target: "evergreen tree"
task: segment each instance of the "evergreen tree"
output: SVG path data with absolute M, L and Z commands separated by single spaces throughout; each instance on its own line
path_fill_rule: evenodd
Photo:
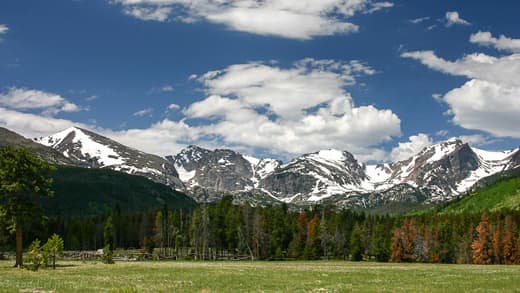
M 323 256 L 328 260 L 329 258 L 331 242 L 330 235 L 328 229 L 327 222 L 325 216 L 325 210 L 323 210 L 322 213 L 320 224 L 320 231 L 321 247 L 323 252 Z
M 515 228 L 513 220 L 513 218 L 511 215 L 507 215 L 505 220 L 506 228 L 503 246 L 503 255 L 505 264 L 513 264 L 515 260 L 514 258 L 515 256 Z
M 308 232 L 303 255 L 305 260 L 306 259 L 310 260 L 314 259 L 318 259 L 319 254 L 318 248 L 320 244 L 318 229 L 319 231 L 320 220 L 317 214 L 314 215 L 308 224 Z
M 113 259 L 114 239 L 114 228 L 112 218 L 112 216 L 110 216 L 106 219 L 104 227 L 104 238 L 103 259 L 103 263 L 108 264 L 112 264 L 114 263 Z
M 378 262 L 385 262 L 389 260 L 390 254 L 390 244 L 386 236 L 387 232 L 383 224 L 379 221 L 377 221 L 373 229 L 372 241 L 371 248 L 371 254 L 375 257 Z
M 7 222 L 10 229 L 16 236 L 16 260 L 15 267 L 21 267 L 23 264 L 22 252 L 23 248 L 23 233 L 27 225 L 41 218 L 42 213 L 38 198 L 43 197 L 52 196 L 51 186 L 53 182 L 49 175 L 55 168 L 38 158 L 25 149 L 14 149 L 9 147 L 5 147 L 0 150 L 0 201 L 3 205 L 3 218 Z
M 350 237 L 350 246 L 351 260 L 354 261 L 361 261 L 363 258 L 363 251 L 364 249 L 363 245 L 362 232 L 359 224 L 357 223 L 356 223 Z

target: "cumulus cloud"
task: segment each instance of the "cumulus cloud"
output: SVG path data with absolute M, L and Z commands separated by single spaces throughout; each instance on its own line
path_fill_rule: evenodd
M 298 39 L 310 39 L 317 36 L 332 35 L 342 33 L 351 33 L 358 31 L 358 26 L 345 20 L 359 12 L 367 14 L 383 9 L 393 7 L 393 2 L 375 2 L 371 0 L 329 0 L 325 1 L 303 0 L 270 0 L 266 1 L 250 0 L 224 0 L 220 1 L 206 0 L 113 0 L 110 2 L 122 5 L 124 13 L 143 20 L 151 20 L 163 22 L 170 19 L 189 23 L 203 20 L 224 25 L 233 30 L 246 32 L 261 35 L 267 35 Z
M 490 46 L 495 48 L 499 50 L 507 51 L 515 53 L 520 53 L 520 39 L 513 39 L 502 35 L 498 38 L 493 37 L 490 32 L 484 32 L 480 31 L 470 36 L 470 42 L 478 44 L 482 46 Z
M 455 25 L 469 25 L 471 24 L 467 21 L 461 18 L 460 17 L 459 13 L 456 11 L 449 11 L 445 13 L 446 22 L 446 26 L 449 27 Z
M 0 126 L 4 127 L 24 135 L 27 137 L 32 138 L 49 135 L 61 131 L 75 124 L 71 121 L 52 117 L 20 112 L 15 110 L 12 110 L 0 107 Z
M 133 112 L 133 116 L 137 116 L 141 117 L 149 115 L 151 115 L 153 111 L 153 108 L 146 108 L 135 112 L 134 114 Z
M 453 117 L 453 122 L 465 128 L 485 131 L 499 137 L 509 137 L 520 138 L 520 129 L 516 126 L 520 125 L 520 78 L 520 54 L 515 54 L 499 57 L 478 53 L 467 55 L 460 59 L 453 61 L 448 61 L 435 55 L 434 51 L 416 51 L 403 53 L 402 57 L 418 60 L 430 68 L 451 75 L 464 76 L 470 79 L 463 85 L 448 92 L 440 99 L 449 106 L 448 114 Z
M 408 142 L 399 142 L 397 147 L 394 147 L 391 152 L 389 157 L 390 161 L 395 162 L 405 160 L 418 153 L 424 148 L 433 144 L 432 140 L 428 135 L 423 133 L 418 133 L 420 134 L 410 136 Z
M 378 109 L 372 106 L 356 107 L 350 94 L 344 88 L 355 83 L 356 74 L 374 74 L 373 69 L 357 61 L 339 62 L 328 60 L 302 59 L 287 69 L 272 64 L 252 63 L 232 65 L 222 70 L 209 72 L 200 77 L 199 81 L 204 84 L 208 97 L 189 106 L 182 111 L 188 119 L 202 119 L 210 122 L 198 127 L 202 133 L 216 135 L 228 144 L 267 149 L 274 153 L 285 152 L 292 154 L 299 154 L 325 148 L 338 148 L 348 150 L 360 155 L 377 152 L 371 147 L 400 134 L 400 120 L 392 111 Z
M 151 124 L 151 127 L 139 129 L 131 129 L 116 131 L 105 129 L 97 129 L 100 133 L 121 143 L 143 151 L 163 156 L 177 153 L 184 147 L 197 141 L 199 137 L 198 129 L 190 126 L 183 121 L 174 121 L 167 119 Z
M 44 115 L 54 115 L 60 112 L 76 112 L 81 110 L 80 107 L 57 94 L 50 93 L 42 91 L 23 88 L 17 88 L 13 87 L 8 89 L 8 91 L 0 94 L 0 106 L 2 106 L 10 109 L 29 110 L 41 110 Z
M 481 129 L 498 136 L 520 138 L 520 130 L 518 127 L 520 124 L 520 87 L 508 86 L 482 80 L 472 79 L 459 88 L 454 89 L 445 94 L 444 101 L 450 105 L 450 112 L 453 116 L 453 122 L 469 129 Z

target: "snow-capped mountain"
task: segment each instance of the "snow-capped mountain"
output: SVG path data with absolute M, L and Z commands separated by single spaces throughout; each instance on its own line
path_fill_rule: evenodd
M 306 154 L 293 160 L 287 164 L 281 166 L 262 179 L 259 184 L 260 188 L 268 192 L 273 196 L 285 202 L 318 201 L 327 197 L 338 194 L 346 194 L 363 190 L 361 185 L 363 181 L 367 179 L 363 166 L 349 153 L 345 151 L 331 150 L 324 150 L 310 154 Z
M 242 155 L 230 150 L 217 150 L 213 151 L 193 146 L 188 147 L 176 156 L 169 157 L 179 172 L 181 178 L 199 201 L 213 201 L 219 199 L 225 193 L 233 194 L 237 197 L 262 194 L 272 200 L 302 204 L 317 202 L 329 202 L 347 206 L 368 207 L 380 206 L 393 202 L 434 203 L 448 200 L 466 193 L 483 178 L 509 170 L 520 167 L 520 149 L 503 152 L 490 152 L 473 148 L 459 140 L 452 139 L 425 148 L 417 154 L 405 160 L 392 163 L 366 166 L 357 161 L 352 154 L 345 151 L 331 150 L 324 150 L 298 157 L 286 164 L 272 159 L 259 159 Z
M 223 149 L 209 150 L 195 146 L 189 146 L 176 155 L 167 157 L 167 159 L 173 163 L 186 187 L 197 200 L 202 201 L 214 201 L 219 199 L 226 193 L 250 192 L 256 188 L 259 181 L 274 170 L 282 162 L 270 159 L 264 159 L 260 160 L 252 157 L 242 155 L 231 150 Z
M 146 177 L 154 181 L 168 185 L 177 188 L 184 188 L 173 165 L 165 159 L 158 156 L 145 153 L 123 145 L 108 138 L 87 130 L 76 127 L 72 127 L 51 136 L 36 138 L 35 141 L 58 151 L 65 156 L 79 165 L 96 168 L 106 168 L 127 173 Z

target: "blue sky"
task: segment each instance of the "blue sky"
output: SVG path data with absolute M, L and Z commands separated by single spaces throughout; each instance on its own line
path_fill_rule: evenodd
M 51 1 L 5 0 L 0 3 L 0 125 L 30 137 L 48 135 L 73 125 L 86 127 L 144 151 L 165 155 L 175 153 L 188 144 L 197 144 L 211 148 L 228 147 L 257 156 L 270 156 L 284 159 L 325 148 L 347 149 L 363 161 L 381 161 L 403 159 L 425 146 L 450 137 L 458 137 L 482 149 L 510 149 L 520 145 L 520 35 L 518 17 L 519 1 L 502 1 L 498 4 L 485 1 L 402 1 L 337 0 L 319 1 L 273 0 L 259 2 L 252 0 L 229 1 L 147 0 L 59 0 Z

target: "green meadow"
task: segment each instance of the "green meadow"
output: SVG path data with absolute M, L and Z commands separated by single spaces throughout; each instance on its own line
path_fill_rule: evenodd
M 298 261 L 276 262 L 178 262 L 174 261 L 156 262 L 118 262 L 113 265 L 107 265 L 97 262 L 59 262 L 60 266 L 56 270 L 46 269 L 35 272 L 12 268 L 12 261 L 0 261 L 0 291 L 5 292 L 404 292 L 520 292 L 520 266 L 491 265 L 487 266 L 469 265 L 409 264 L 360 262 L 324 261 L 302 262 Z

